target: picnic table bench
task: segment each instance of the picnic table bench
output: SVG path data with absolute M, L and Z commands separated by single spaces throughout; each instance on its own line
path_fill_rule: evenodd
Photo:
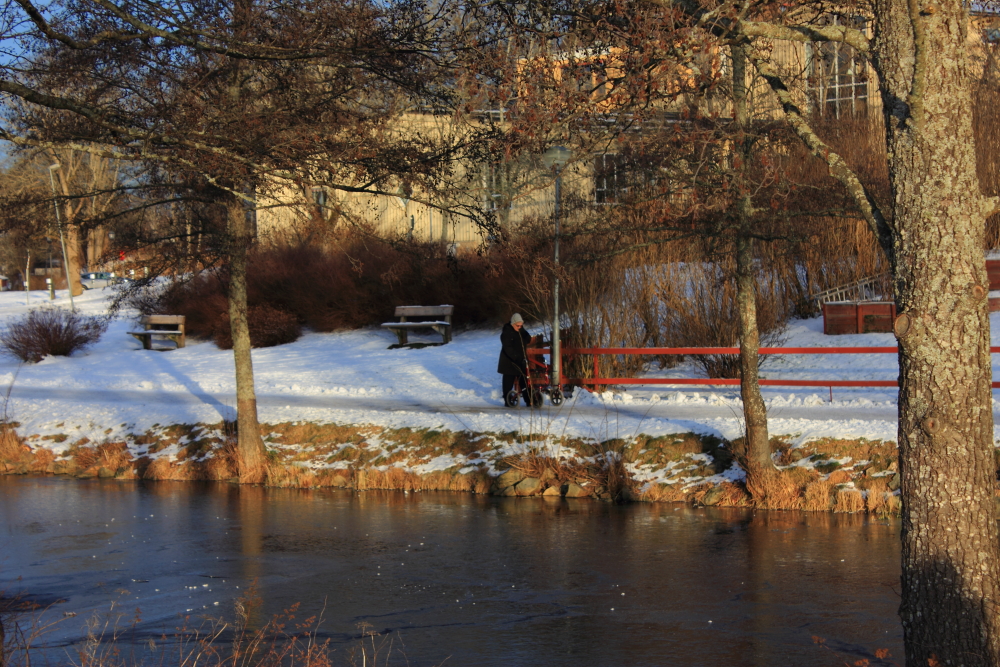
M 186 342 L 185 315 L 147 315 L 140 318 L 140 323 L 144 329 L 140 331 L 129 331 L 128 333 L 143 343 L 143 349 L 152 350 L 152 337 L 158 337 L 167 338 L 173 341 L 178 349 L 185 347 Z
M 396 333 L 400 347 L 408 344 L 408 331 L 416 329 L 432 329 L 443 336 L 443 344 L 450 342 L 452 325 L 451 321 L 454 308 L 452 305 L 441 305 L 439 306 L 399 306 L 395 308 L 395 317 L 399 318 L 399 322 L 388 322 L 380 325 L 384 328 L 390 329 Z M 440 318 L 444 319 L 416 321 L 408 321 L 409 317 Z

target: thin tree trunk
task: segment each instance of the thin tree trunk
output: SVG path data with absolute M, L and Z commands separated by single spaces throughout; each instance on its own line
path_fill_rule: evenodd
M 755 298 L 755 278 L 753 268 L 753 244 L 751 239 L 740 236 L 737 240 L 737 301 L 739 314 L 740 344 L 741 394 L 745 425 L 745 440 L 739 462 L 746 472 L 746 488 L 756 503 L 765 504 L 770 486 L 769 482 L 776 472 L 771 456 L 766 409 L 760 390 L 759 379 L 759 334 Z
M 877 52 L 886 121 L 893 214 L 894 288 L 900 314 L 895 324 L 900 350 L 899 430 L 898 436 L 903 507 L 901 614 L 907 665 L 1000 665 L 1000 589 L 998 536 L 994 496 L 996 466 L 993 451 L 990 343 L 984 251 L 985 218 L 991 208 L 978 183 L 972 123 L 972 73 L 967 51 L 968 16 L 960 0 L 944 0 L 926 5 L 902 0 L 876 0 Z
M 229 260 L 230 279 L 228 300 L 236 377 L 237 409 L 237 464 L 240 481 L 244 483 L 260 483 L 266 476 L 266 452 L 260 433 L 257 410 L 248 322 L 247 289 L 247 262 L 249 249 L 254 240 L 252 226 L 249 220 L 246 207 L 233 194 L 227 197 L 227 213 L 230 239 Z
M 735 241 L 737 272 L 737 305 L 739 313 L 741 386 L 745 428 L 744 443 L 736 458 L 746 473 L 746 488 L 756 503 L 766 505 L 766 498 L 775 469 L 771 457 L 766 409 L 759 387 L 759 334 L 756 309 L 753 241 L 750 235 L 752 223 L 752 198 L 746 193 L 737 204 L 738 229 Z M 748 95 L 746 57 L 741 45 L 732 45 L 733 73 L 733 109 L 737 138 L 735 143 L 738 148 L 740 184 L 749 190 L 743 177 L 751 159 L 752 139 L 749 135 L 750 118 L 747 100 Z

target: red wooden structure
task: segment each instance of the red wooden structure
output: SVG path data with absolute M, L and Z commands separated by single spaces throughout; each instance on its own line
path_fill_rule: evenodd
M 602 385 L 740 385 L 740 378 L 599 378 L 599 355 L 692 355 L 739 354 L 739 348 L 733 347 L 634 348 L 573 348 L 563 347 L 561 355 L 593 355 L 594 376 L 590 378 L 564 378 L 564 384 L 596 387 Z M 774 354 L 898 354 L 897 347 L 763 347 L 758 349 L 761 355 Z M 897 387 L 899 382 L 892 380 L 820 380 L 760 379 L 760 386 L 783 386 L 828 387 L 832 393 L 832 387 Z M 550 354 L 550 348 L 536 348 L 527 350 L 530 356 Z M 992 354 L 1000 354 L 1000 347 L 990 347 Z M 993 389 L 1000 388 L 1000 382 L 992 382 Z
M 989 290 L 1000 290 L 1000 259 L 987 259 L 985 263 L 988 276 L 989 286 Z
M 883 301 L 852 301 L 850 302 L 827 302 L 822 305 L 824 324 L 824 334 L 829 335 L 881 332 L 891 332 L 896 313 L 895 303 Z

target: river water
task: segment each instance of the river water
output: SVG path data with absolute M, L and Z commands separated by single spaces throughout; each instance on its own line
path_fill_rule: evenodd
M 204 616 L 234 618 L 233 603 L 256 580 L 264 617 L 300 603 L 297 618 L 322 613 L 321 635 L 341 652 L 356 644 L 364 628 L 387 634 L 411 665 L 609 665 L 844 665 L 886 648 L 901 663 L 901 628 L 897 617 L 899 569 L 898 523 L 848 515 L 693 508 L 669 504 L 612 505 L 597 501 L 496 498 L 460 494 L 267 489 L 224 484 L 28 478 L 0 477 L 0 502 L 4 526 L 0 556 L 0 587 L 49 606 L 44 618 L 60 621 L 37 642 L 52 654 L 72 650 L 89 618 L 105 618 L 111 606 L 140 618 L 125 640 L 140 645 Z

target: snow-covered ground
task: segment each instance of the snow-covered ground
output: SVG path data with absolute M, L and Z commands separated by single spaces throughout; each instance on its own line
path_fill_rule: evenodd
M 260 420 L 265 423 L 308 422 L 437 428 L 483 432 L 543 432 L 605 439 L 643 433 L 654 435 L 694 431 L 732 438 L 741 434 L 740 403 L 736 388 L 637 387 L 615 394 L 594 395 L 582 390 L 560 407 L 508 409 L 502 406 L 497 362 L 499 330 L 457 330 L 451 344 L 419 349 L 387 349 L 396 339 L 390 331 L 372 328 L 328 334 L 307 333 L 294 344 L 253 351 Z M 8 355 L 0 356 L 0 393 L 13 383 L 5 409 L 24 435 L 67 435 L 64 445 L 83 437 L 97 442 L 168 424 L 216 423 L 235 414 L 235 387 L 232 352 L 217 349 L 213 343 L 190 339 L 185 350 L 146 351 L 127 333 L 135 323 L 119 317 L 96 345 L 70 358 L 58 357 L 23 365 Z M 772 434 L 790 436 L 798 442 L 825 437 L 896 440 L 896 388 L 834 388 L 832 402 L 827 388 L 765 388 Z M 894 354 L 837 354 L 833 355 L 789 355 L 768 360 L 761 375 L 768 378 L 894 380 L 898 372 Z M 784 346 L 895 346 L 892 334 L 824 336 L 821 318 L 792 322 Z M 28 312 L 24 292 L 0 292 L 0 324 Z M 89 314 L 104 314 L 108 294 L 94 289 L 75 299 L 79 310 Z M 32 292 L 30 307 L 69 306 L 64 292 L 52 303 L 40 292 Z M 651 376 L 698 377 L 697 368 L 684 364 L 671 370 L 650 372 Z M 994 346 L 998 344 L 998 314 L 992 316 Z

